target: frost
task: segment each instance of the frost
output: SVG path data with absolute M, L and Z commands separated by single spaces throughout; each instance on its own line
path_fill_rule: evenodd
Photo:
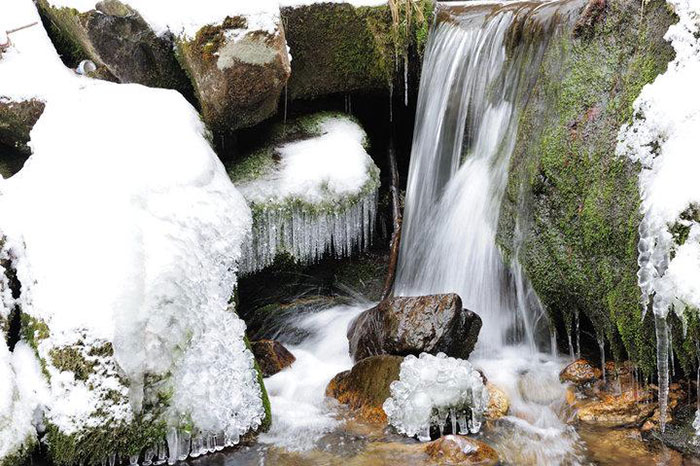
M 0 339 L 0 399 L 0 464 L 9 457 L 28 453 L 25 449 L 30 447 L 37 439 L 35 424 L 40 418 L 40 407 L 46 396 L 46 389 L 38 362 L 32 350 L 26 344 L 21 342 L 10 353 L 3 335 Z
M 379 184 L 378 169 L 365 149 L 366 135 L 360 126 L 350 118 L 341 116 L 323 116 L 312 130 L 318 134 L 307 139 L 281 145 L 253 156 L 262 169 L 236 184 L 254 211 L 253 235 L 246 241 L 242 272 L 252 272 L 270 265 L 278 254 L 286 252 L 298 261 L 306 263 L 316 261 L 326 252 L 332 249 L 338 257 L 349 255 L 353 249 L 368 246 L 373 231 L 377 205 L 377 191 Z M 231 173 L 235 181 L 238 176 L 235 166 Z
M 700 159 L 697 152 L 700 145 L 700 95 L 697 91 L 697 84 L 700 73 L 700 3 L 693 0 L 667 0 L 679 17 L 679 22 L 669 28 L 665 38 L 670 41 L 676 52 L 676 58 L 670 63 L 667 71 L 643 89 L 634 106 L 635 118 L 632 124 L 621 128 L 617 152 L 641 163 L 642 169 L 639 178 L 643 219 L 639 228 L 638 278 L 644 308 L 653 307 L 657 329 L 657 359 L 659 364 L 661 427 L 664 429 L 668 379 L 668 354 L 665 318 L 671 309 L 684 321 L 687 308 L 696 312 L 700 307 L 700 218 L 693 214 L 700 203 L 700 185 L 696 176 L 700 171 Z M 675 231 L 678 224 L 689 232 L 685 239 Z
M 430 426 L 438 426 L 441 434 L 449 420 L 452 426 L 452 433 L 476 433 L 480 430 L 484 411 L 488 403 L 488 393 L 481 376 L 468 361 L 448 357 L 443 353 L 433 356 L 423 352 L 419 358 L 410 355 L 405 358 L 401 365 L 399 381 L 393 381 L 390 387 L 391 397 L 386 400 L 383 406 L 390 424 L 399 432 L 409 436 L 417 435 L 420 440 L 430 440 Z
M 13 0 L 2 16 L 6 24 L 38 23 L 12 36 L 13 45 L 0 60 L 0 95 L 19 99 L 35 88 L 46 102 L 46 108 L 31 133 L 32 155 L 19 173 L 0 183 L 0 229 L 6 237 L 0 256 L 11 256 L 23 289 L 18 302 L 23 312 L 48 330 L 34 335 L 36 348 L 50 375 L 50 395 L 46 402 L 46 419 L 64 434 L 76 433 L 79 442 L 92 426 L 107 430 L 125 425 L 162 398 L 161 411 L 150 412 L 173 429 L 187 427 L 195 435 L 233 445 L 242 433 L 259 426 L 265 414 L 251 352 L 244 345 L 245 326 L 230 307 L 243 240 L 251 232 L 251 214 L 241 194 L 234 187 L 208 141 L 208 134 L 196 110 L 177 92 L 130 84 L 119 85 L 78 76 L 63 67 L 41 24 L 32 0 Z M 154 444 L 155 456 L 166 450 Z M 177 455 L 186 454 L 184 439 Z

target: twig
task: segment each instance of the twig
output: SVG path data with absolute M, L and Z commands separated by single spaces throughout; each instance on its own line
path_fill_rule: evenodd
M 389 265 L 382 295 L 382 299 L 389 297 L 392 293 L 398 261 L 402 221 L 402 215 L 399 194 L 399 177 L 394 144 L 393 130 L 389 143 L 388 155 L 391 174 L 391 184 L 390 189 L 392 200 L 393 232 L 390 244 L 390 256 Z

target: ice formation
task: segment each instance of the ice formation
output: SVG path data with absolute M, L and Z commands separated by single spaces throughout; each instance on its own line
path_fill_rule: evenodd
M 252 221 L 250 211 L 209 144 L 207 131 L 194 108 L 178 92 L 128 84 L 122 85 L 83 78 L 64 68 L 44 31 L 32 0 L 13 0 L 3 11 L 3 22 L 12 25 L 38 24 L 12 35 L 13 46 L 0 59 L 0 96 L 17 100 L 39 96 L 47 104 L 31 134 L 32 155 L 19 173 L 0 183 L 0 230 L 6 237 L 0 254 L 11 255 L 23 288 L 18 303 L 26 316 L 34 344 L 50 377 L 50 393 L 45 401 L 47 421 L 63 435 L 75 434 L 76 443 L 88 441 L 91 428 L 116 431 L 148 418 L 152 426 L 166 426 L 170 431 L 144 453 L 152 457 L 165 456 L 167 436 L 170 461 L 235 444 L 243 433 L 260 426 L 265 414 L 252 354 L 244 344 L 245 325 L 232 311 L 229 301 L 236 282 L 236 272 L 243 240 L 249 233 Z M 81 449 L 74 461 L 95 464 L 106 458 Z
M 635 118 L 632 124 L 621 128 L 617 152 L 641 163 L 642 168 L 639 178 L 643 219 L 639 228 L 638 282 L 642 292 L 642 303 L 645 309 L 652 307 L 655 316 L 657 340 L 657 361 L 659 373 L 661 428 L 665 427 L 665 414 L 668 389 L 668 333 L 665 319 L 671 309 L 685 322 L 687 312 L 697 312 L 700 307 L 700 186 L 697 179 L 700 168 L 698 149 L 700 145 L 700 95 L 697 91 L 698 76 L 700 76 L 700 3 L 694 0 L 667 0 L 679 17 L 679 22 L 670 27 L 665 37 L 675 49 L 676 57 L 669 65 L 668 70 L 644 88 L 634 105 Z
M 430 426 L 437 426 L 442 434 L 447 422 L 451 422 L 452 432 L 461 434 L 476 433 L 480 430 L 484 411 L 488 403 L 489 394 L 478 371 L 474 370 L 468 361 L 449 357 L 440 352 L 435 356 L 423 352 L 418 358 L 412 355 L 407 356 L 401 364 L 399 381 L 393 381 L 390 387 L 391 397 L 385 401 L 383 408 L 387 415 L 389 423 L 399 432 L 408 436 L 417 436 L 422 441 L 430 440 Z
M 9 458 L 13 458 L 19 463 L 37 439 L 35 424 L 40 418 L 40 407 L 46 396 L 46 388 L 38 361 L 32 349 L 23 342 L 17 344 L 13 352 L 9 351 L 3 335 L 0 333 L 0 395 L 0 463 Z
M 324 253 L 333 249 L 337 256 L 348 256 L 353 249 L 367 246 L 373 231 L 379 183 L 379 171 L 366 151 L 366 134 L 354 120 L 347 116 L 326 114 L 307 118 L 298 123 L 310 137 L 259 151 L 231 170 L 231 175 L 253 210 L 253 233 L 246 243 L 241 268 L 243 272 L 252 272 L 270 265 L 278 254 L 286 252 L 298 261 L 308 263 L 319 259 Z

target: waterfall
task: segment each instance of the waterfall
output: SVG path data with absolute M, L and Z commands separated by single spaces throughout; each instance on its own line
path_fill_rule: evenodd
M 507 343 L 524 342 L 534 349 L 534 324 L 542 314 L 541 306 L 523 276 L 519 265 L 505 264 L 495 241 L 501 202 L 508 180 L 508 170 L 518 128 L 519 110 L 535 77 L 546 45 L 546 39 L 524 39 L 524 28 L 542 30 L 554 25 L 554 14 L 541 14 L 541 10 L 556 11 L 550 4 L 527 4 L 460 6 L 458 17 L 439 18 L 428 44 L 423 68 L 407 188 L 404 225 L 395 292 L 399 295 L 415 295 L 455 291 L 461 296 L 466 307 L 478 313 L 484 321 L 479 342 L 481 350 L 498 349 Z

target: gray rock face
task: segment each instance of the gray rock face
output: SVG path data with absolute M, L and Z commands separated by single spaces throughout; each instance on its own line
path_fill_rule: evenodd
M 43 112 L 45 105 L 43 102 L 35 99 L 17 102 L 4 100 L 0 99 L 0 145 L 4 145 L 9 147 L 24 155 L 30 155 L 30 150 L 27 144 L 29 141 L 29 135 L 31 130 Z M 3 176 L 9 176 L 10 174 L 3 173 Z M 0 161 L 0 165 L 3 165 L 3 161 Z
M 350 353 L 354 360 L 358 361 L 369 356 L 382 354 L 405 355 L 412 354 L 417 355 L 423 352 L 434 354 L 442 351 L 449 356 L 466 359 L 474 348 L 482 323 L 478 315 L 462 307 L 461 299 L 456 293 L 416 297 L 398 297 L 384 300 L 375 307 L 364 312 L 353 321 L 347 333 L 350 344 Z

